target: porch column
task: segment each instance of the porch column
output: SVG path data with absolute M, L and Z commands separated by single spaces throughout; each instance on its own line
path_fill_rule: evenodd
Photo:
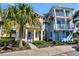
M 14 40 L 19 40 L 19 31 L 20 30 L 16 29 L 16 39 Z
M 54 8 L 54 14 L 55 18 L 54 16 L 55 22 L 54 28 L 57 29 L 57 23 L 56 14 L 56 10 Z
M 25 35 L 25 41 L 27 42 L 28 30 L 26 28 Z
M 43 40 L 43 30 L 41 30 L 41 40 Z
M 66 24 L 67 26 L 66 14 L 65 9 L 64 9 L 65 21 L 65 28 L 67 28 L 67 27 Z
M 36 30 L 34 28 L 34 39 L 35 41 Z

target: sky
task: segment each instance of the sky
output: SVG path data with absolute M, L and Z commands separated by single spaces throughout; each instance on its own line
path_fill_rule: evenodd
M 29 3 L 30 6 L 38 13 L 42 15 L 43 14 L 48 13 L 52 6 L 57 6 L 68 7 L 76 9 L 79 9 L 79 3 Z M 2 9 L 6 9 L 9 5 L 16 5 L 14 4 L 1 4 L 2 8 Z

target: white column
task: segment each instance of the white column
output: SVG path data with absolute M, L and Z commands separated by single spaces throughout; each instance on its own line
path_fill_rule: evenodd
M 41 40 L 43 40 L 43 30 L 41 30 Z
M 19 31 L 20 30 L 16 29 L 16 39 L 14 40 L 19 40 Z
M 66 13 L 64 8 L 64 12 L 65 20 L 65 27 L 66 29 L 67 25 Z
M 54 8 L 54 13 L 55 25 L 54 24 L 55 28 L 56 30 L 57 28 L 57 23 L 56 16 L 56 12 Z
M 26 28 L 25 35 L 25 41 L 27 42 L 28 30 Z
M 35 41 L 36 32 L 35 28 L 34 31 L 34 39 Z

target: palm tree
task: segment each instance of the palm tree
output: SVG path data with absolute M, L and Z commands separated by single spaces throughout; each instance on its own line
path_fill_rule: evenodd
M 15 31 L 13 27 L 16 23 L 16 21 L 12 20 L 11 20 L 7 19 L 9 20 L 4 20 L 5 24 L 4 22 L 3 28 L 4 28 L 3 32 L 10 35 L 9 37 L 12 37 L 13 32 L 15 32 Z
M 6 16 L 5 17 L 6 19 L 15 20 L 18 24 L 19 25 L 19 48 L 23 48 L 22 39 L 23 39 L 23 32 L 25 31 L 23 30 L 25 25 L 26 25 L 26 23 L 29 23 L 29 25 L 35 25 L 36 23 L 34 21 L 38 20 L 36 18 L 38 14 L 33 11 L 33 9 L 29 6 L 27 4 L 20 4 L 16 7 L 16 6 L 11 6 L 5 11 L 6 12 Z M 38 23 L 38 22 L 37 23 Z
M 50 14 L 48 13 L 46 14 L 44 14 L 45 22 L 47 24 L 49 24 L 49 20 L 53 20 L 54 17 Z M 44 40 L 48 41 L 47 35 L 48 37 L 48 32 L 47 31 L 49 30 L 45 29 L 45 37 L 46 39 Z
M 0 34 L 1 36 L 1 32 L 2 30 L 1 29 L 3 28 L 1 28 L 4 23 L 2 20 L 2 16 L 3 10 L 1 8 L 1 3 L 0 5 Z M 0 38 L 1 38 L 2 37 L 0 37 Z

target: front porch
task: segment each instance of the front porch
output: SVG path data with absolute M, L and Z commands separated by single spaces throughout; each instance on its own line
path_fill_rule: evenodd
M 53 34 L 53 40 L 56 41 L 56 40 L 61 41 L 66 41 L 71 40 L 72 32 L 73 31 L 54 31 Z
M 26 27 L 25 31 L 24 35 L 25 33 L 25 37 L 24 41 L 26 42 L 30 42 L 39 40 L 43 40 L 43 31 L 38 28 L 29 28 L 31 27 L 27 28 Z

